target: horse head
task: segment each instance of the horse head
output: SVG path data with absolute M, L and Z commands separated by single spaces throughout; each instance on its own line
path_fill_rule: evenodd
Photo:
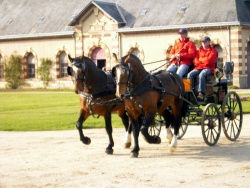
M 116 81 L 116 96 L 120 98 L 123 98 L 126 93 L 129 89 L 130 85 L 131 87 L 131 82 L 133 78 L 133 71 L 131 68 L 130 64 L 126 64 L 125 61 L 125 59 L 129 56 L 127 55 L 123 57 L 122 57 L 120 61 L 112 68 L 112 76 L 115 77 Z
M 145 69 L 140 60 L 138 57 L 132 54 L 130 54 L 121 58 L 120 62 L 118 64 L 113 67 L 112 73 L 115 78 L 116 78 L 117 84 L 116 92 L 116 96 L 121 98 L 127 93 L 134 89 L 134 87 L 135 87 L 147 78 L 149 74 Z
M 84 88 L 85 82 L 85 64 L 83 60 L 84 56 L 79 56 L 81 57 L 72 58 L 69 54 L 68 57 L 70 61 L 71 66 L 68 66 L 67 68 L 67 72 L 72 78 L 73 76 L 74 90 L 76 94 L 78 94 L 82 92 Z

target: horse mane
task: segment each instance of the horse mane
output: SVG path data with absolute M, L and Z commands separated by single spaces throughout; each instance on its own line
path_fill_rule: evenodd
M 135 67 L 134 71 L 136 70 L 145 71 L 143 72 L 147 74 L 148 73 L 144 67 L 141 61 L 137 56 L 133 54 L 128 54 L 130 55 L 124 56 L 124 63 L 128 64 L 126 63 L 128 63 L 127 60 L 128 62 L 130 58 L 131 59 L 133 60 L 129 62 L 131 65 L 131 66 Z

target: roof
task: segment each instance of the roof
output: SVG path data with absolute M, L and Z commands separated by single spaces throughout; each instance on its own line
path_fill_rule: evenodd
M 250 0 L 180 0 L 176 1 L 170 0 L 152 0 L 148 1 L 142 0 L 103 0 L 99 1 L 81 0 L 38 0 L 34 1 L 26 0 L 0 0 L 0 39 L 17 38 L 21 38 L 72 35 L 74 31 L 74 25 L 76 25 L 87 10 L 93 6 L 97 7 L 107 16 L 119 24 L 118 32 L 126 32 L 147 30 L 170 29 L 182 27 L 190 28 L 191 27 L 218 26 L 241 25 L 250 26 Z
M 101 11 L 116 22 L 121 24 L 125 24 L 125 21 L 121 13 L 120 14 L 120 10 L 116 3 L 111 2 L 97 1 L 91 1 L 74 19 L 69 24 L 70 26 L 74 26 L 75 24 L 79 24 L 79 21 L 84 14 L 86 14 L 89 9 L 94 6 L 98 7 Z
M 135 1 L 130 3 L 125 0 L 121 0 L 119 4 L 120 7 L 123 7 L 123 14 L 127 22 L 126 26 L 119 29 L 121 31 L 134 31 L 163 29 L 167 29 L 185 27 L 187 28 L 192 27 L 217 26 L 244 25 L 250 26 L 250 0 L 205 0 L 177 0 L 179 1 L 167 0 Z
M 0 38 L 22 38 L 40 36 L 54 36 L 71 35 L 74 31 L 74 27 L 67 26 L 73 18 L 76 15 L 85 7 L 88 1 L 84 0 L 37 0 L 33 1 L 27 0 L 0 0 Z

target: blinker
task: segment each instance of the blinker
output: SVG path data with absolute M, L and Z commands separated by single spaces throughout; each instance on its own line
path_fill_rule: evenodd
M 67 69 L 67 74 L 70 76 L 72 76 L 71 69 L 72 68 L 68 66 Z

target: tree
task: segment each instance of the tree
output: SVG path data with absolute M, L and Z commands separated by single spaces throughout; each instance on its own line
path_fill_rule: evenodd
M 6 83 L 6 86 L 7 88 L 16 89 L 20 86 L 25 84 L 25 80 L 22 78 L 23 74 L 22 65 L 22 57 L 15 52 L 8 58 L 3 61 L 5 67 L 4 71 L 5 75 L 4 75 Z
M 43 83 L 45 89 L 49 84 L 49 83 L 52 79 L 51 74 L 50 76 L 50 71 L 52 64 L 52 60 L 51 60 L 48 58 L 41 58 L 41 64 L 39 68 L 38 69 L 38 74 L 40 75 L 40 79 L 44 82 Z

